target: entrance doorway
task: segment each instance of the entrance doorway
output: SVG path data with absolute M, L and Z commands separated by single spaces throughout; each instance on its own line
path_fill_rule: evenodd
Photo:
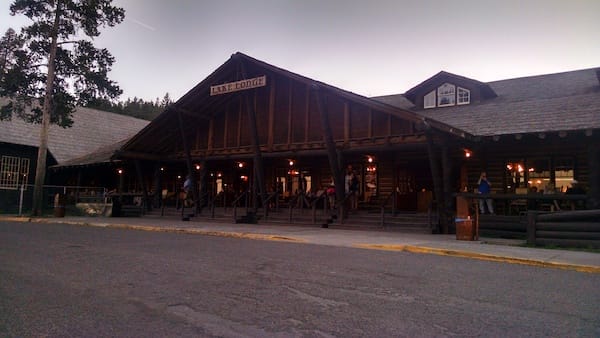
M 396 206 L 399 211 L 412 212 L 427 212 L 433 199 L 433 182 L 428 160 L 424 159 L 422 160 L 414 160 L 399 166 L 396 172 L 396 178 L 397 204 Z

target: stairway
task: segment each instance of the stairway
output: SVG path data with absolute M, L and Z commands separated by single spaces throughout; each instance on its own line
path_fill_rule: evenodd
M 336 213 L 329 210 L 326 212 L 321 209 L 317 209 L 314 221 L 311 209 L 293 209 L 291 222 L 289 208 L 281 208 L 277 211 L 271 210 L 266 217 L 261 209 L 256 214 L 243 208 L 238 208 L 236 218 L 234 222 L 233 208 L 215 208 L 214 218 L 209 208 L 203 208 L 201 213 L 194 216 L 191 208 L 185 208 L 183 216 L 183 220 L 206 222 L 260 224 L 288 224 L 302 226 L 345 229 L 395 231 L 406 232 L 431 233 L 428 215 L 421 213 L 397 213 L 393 216 L 391 212 L 385 212 L 384 226 L 381 225 L 381 214 L 372 210 L 363 210 L 351 211 L 342 223 L 338 218 Z M 146 213 L 143 217 L 169 218 L 174 219 L 182 219 L 182 211 L 172 208 L 156 209 Z

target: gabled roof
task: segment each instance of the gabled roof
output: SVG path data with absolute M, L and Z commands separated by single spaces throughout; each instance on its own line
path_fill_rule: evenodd
M 57 165 L 50 167 L 54 169 L 59 169 L 71 167 L 87 166 L 100 165 L 113 162 L 121 162 L 118 160 L 113 160 L 112 158 L 115 153 L 123 146 L 128 139 L 125 139 L 118 142 L 102 146 L 97 149 L 82 156 L 64 161 Z
M 485 98 L 491 98 L 496 97 L 496 94 L 492 88 L 488 84 L 472 79 L 462 76 L 443 71 L 441 71 L 433 76 L 407 91 L 404 95 L 405 98 L 414 103 L 416 98 L 419 93 L 428 92 L 445 82 L 451 82 L 461 84 L 469 84 L 474 87 L 478 87 Z
M 206 78 L 169 107 L 123 146 L 121 154 L 126 157 L 128 152 L 142 152 L 151 156 L 159 156 L 161 152 L 167 152 L 173 149 L 174 140 L 182 139 L 177 116 L 179 112 L 183 120 L 184 129 L 190 129 L 200 121 L 207 121 L 215 114 L 220 112 L 218 108 L 226 104 L 229 100 L 233 100 L 240 92 L 224 95 L 210 96 L 210 87 L 216 85 L 265 75 L 278 75 L 311 86 L 316 86 L 323 91 L 398 117 L 409 121 L 420 122 L 427 119 L 417 113 L 368 98 L 286 70 L 269 64 L 238 52 Z M 466 133 L 456 128 L 437 121 L 426 121 L 433 128 L 465 137 Z M 242 64 L 246 73 L 240 75 Z M 267 87 L 270 81 L 267 76 Z
M 71 128 L 64 128 L 54 125 L 50 126 L 48 141 L 48 148 L 53 157 L 57 160 L 58 164 L 87 154 L 101 147 L 132 136 L 147 125 L 149 121 L 99 110 L 79 107 L 72 116 L 73 124 Z M 40 125 L 27 123 L 19 118 L 14 118 L 9 121 L 0 121 L 0 142 L 39 147 Z M 6 99 L 1 99 L 0 104 L 7 102 Z
M 422 115 L 456 127 L 476 136 L 489 136 L 528 133 L 536 133 L 600 129 L 600 85 L 597 73 L 600 68 L 593 68 L 560 73 L 519 78 L 490 82 L 486 84 L 496 93 L 497 97 L 466 105 L 428 109 L 418 108 L 402 94 L 373 98 L 404 109 L 413 109 Z

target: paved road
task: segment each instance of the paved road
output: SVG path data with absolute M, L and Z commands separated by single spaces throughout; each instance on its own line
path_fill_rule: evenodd
M 171 233 L 150 232 L 56 224 L 0 222 L 0 336 L 129 336 L 144 337 L 187 336 L 218 337 L 378 337 L 401 336 L 413 337 L 476 336 L 569 336 L 600 337 L 600 275 L 564 270 L 401 252 L 379 251 L 352 248 Z

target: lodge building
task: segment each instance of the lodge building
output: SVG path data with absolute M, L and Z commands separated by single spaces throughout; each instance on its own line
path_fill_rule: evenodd
M 135 196 L 145 209 L 181 206 L 180 193 L 187 175 L 193 182 L 194 216 L 206 216 L 208 209 L 234 207 L 244 204 L 247 210 L 263 213 L 281 206 L 291 207 L 316 205 L 338 216 L 338 222 L 351 222 L 358 212 L 349 212 L 345 173 L 350 169 L 359 177 L 358 209 L 375 211 L 383 213 L 426 215 L 430 232 L 451 232 L 457 212 L 455 199 L 458 194 L 472 197 L 480 173 L 485 170 L 490 178 L 496 215 L 522 216 L 525 208 L 537 208 L 554 212 L 557 208 L 600 209 L 600 68 L 496 81 L 487 83 L 442 71 L 402 94 L 368 98 L 274 66 L 241 53 L 237 53 L 133 136 L 124 141 L 104 146 L 97 151 L 53 166 L 50 177 L 63 179 L 58 184 L 65 184 L 78 177 L 78 185 L 90 185 L 85 176 L 114 183 L 104 189 L 117 191 L 120 202 L 128 204 L 127 196 Z M 586 192 L 576 201 L 560 199 L 576 180 Z M 538 194 L 549 193 L 552 198 L 521 199 L 519 193 L 534 191 Z M 335 196 L 328 197 L 326 191 L 335 188 Z
M 373 204 L 392 206 L 396 212 L 423 213 L 437 209 L 438 220 L 431 230 L 445 232 L 452 228 L 455 193 L 474 191 L 480 171 L 486 171 L 493 182 L 493 192 L 499 197 L 535 187 L 539 192 L 565 193 L 575 179 L 586 188 L 585 208 L 600 208 L 600 69 L 590 69 L 485 83 L 442 71 L 403 94 L 369 98 L 287 71 L 238 52 L 171 106 L 120 148 L 113 157 L 136 163 L 138 180 L 130 176 L 130 184 L 146 191 L 161 191 L 166 196 L 177 191 L 188 173 L 194 182 L 194 198 L 199 209 L 217 195 L 231 194 L 230 203 L 243 192 L 249 192 L 247 201 L 256 208 L 266 206 L 276 191 L 278 200 L 287 201 L 299 194 L 317 195 L 334 185 L 339 209 L 347 208 L 344 176 L 349 167 L 359 176 L 359 205 L 366 207 Z M 496 200 L 497 213 L 511 214 L 514 200 L 508 198 Z M 342 211 L 341 219 L 353 217 Z

